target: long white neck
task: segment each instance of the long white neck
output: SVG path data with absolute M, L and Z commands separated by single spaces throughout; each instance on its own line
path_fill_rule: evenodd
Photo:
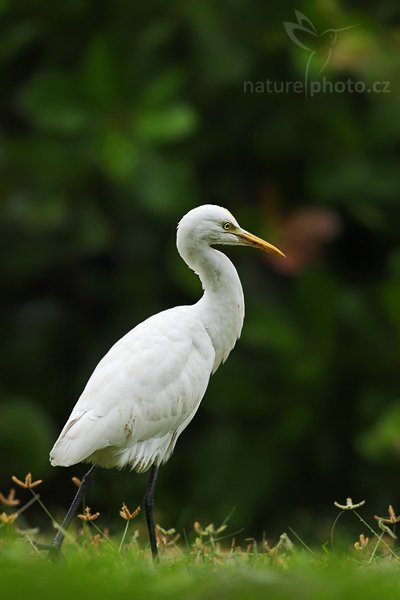
M 207 242 L 178 235 L 177 243 L 178 251 L 185 262 L 200 278 L 204 292 L 203 296 L 194 306 L 208 333 L 216 353 L 213 372 L 217 369 L 221 362 L 225 361 L 240 335 L 244 318 L 244 300 L 242 287 L 237 271 L 232 263 L 225 254 L 211 247 Z

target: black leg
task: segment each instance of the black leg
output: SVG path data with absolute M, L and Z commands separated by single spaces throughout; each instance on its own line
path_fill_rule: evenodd
M 154 495 L 155 488 L 158 471 L 159 467 L 154 464 L 151 468 L 150 475 L 146 491 L 143 502 L 149 534 L 150 540 L 150 544 L 153 558 L 156 562 L 158 559 L 158 554 L 153 515 Z
M 95 463 L 83 477 L 79 488 L 65 517 L 63 522 L 53 541 L 52 548 L 52 553 L 56 555 L 60 552 L 65 535 L 65 533 L 78 510 L 82 500 L 85 494 L 89 488 L 93 480 L 96 467 Z

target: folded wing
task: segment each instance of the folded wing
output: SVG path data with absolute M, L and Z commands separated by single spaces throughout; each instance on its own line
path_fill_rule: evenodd
M 92 461 L 107 467 L 130 465 L 141 470 L 155 460 L 160 462 L 168 457 L 178 436 L 194 415 L 205 392 L 214 362 L 215 352 L 204 326 L 186 307 L 178 307 L 154 316 L 140 324 L 117 342 L 97 365 L 50 454 L 52 465 L 68 466 L 87 460 Z

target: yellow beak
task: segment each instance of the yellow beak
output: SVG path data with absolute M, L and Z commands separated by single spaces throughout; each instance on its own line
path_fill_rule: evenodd
M 243 245 L 251 246 L 259 249 L 268 253 L 276 254 L 282 257 L 286 257 L 284 253 L 276 247 L 260 238 L 250 233 L 245 230 L 241 229 L 239 232 L 235 232 L 237 237 L 245 244 Z

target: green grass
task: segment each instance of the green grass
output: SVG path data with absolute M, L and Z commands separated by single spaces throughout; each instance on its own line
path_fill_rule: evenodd
M 163 556 L 159 565 L 153 565 L 148 555 L 131 549 L 120 554 L 89 549 L 69 549 L 64 558 L 57 562 L 50 562 L 44 557 L 28 552 L 19 543 L 1 552 L 0 565 L 0 579 L 3 598 L 50 598 L 58 600 L 87 598 L 130 599 L 134 598 L 235 599 L 257 598 L 326 600 L 337 598 L 357 600 L 398 598 L 400 593 L 400 566 L 393 561 L 370 564 L 357 561 L 348 556 L 312 556 L 301 550 L 295 550 L 275 562 L 262 556 L 232 556 L 216 561 L 206 561 L 196 562 L 191 555 Z
M 98 520 L 77 520 L 65 541 L 62 558 L 50 561 L 45 552 L 37 549 L 34 543 L 46 541 L 40 531 L 28 529 L 23 516 L 33 503 L 41 503 L 34 489 L 30 489 L 31 499 L 17 508 L 14 496 L 0 496 L 6 509 L 0 515 L 0 591 L 4 599 L 32 599 L 79 600 L 86 598 L 124 600 L 146 598 L 218 599 L 321 600 L 340 599 L 363 600 L 399 598 L 400 594 L 400 560 L 394 528 L 399 519 L 390 506 L 388 517 L 369 524 L 359 511 L 365 507 L 350 502 L 339 508 L 338 518 L 348 510 L 359 522 L 364 534 L 357 544 L 347 543 L 345 551 L 335 551 L 331 542 L 320 548 L 309 548 L 294 532 L 283 534 L 275 545 L 247 540 L 240 547 L 229 533 L 226 522 L 219 527 L 195 525 L 187 543 L 183 544 L 173 529 L 166 531 L 159 526 L 157 531 L 160 556 L 159 565 L 152 562 L 144 533 L 136 529 L 136 514 L 122 511 L 125 518 L 117 532 L 111 536 L 97 526 Z M 45 505 L 40 504 L 49 519 L 53 519 Z M 332 542 L 335 532 L 335 522 L 332 528 Z

